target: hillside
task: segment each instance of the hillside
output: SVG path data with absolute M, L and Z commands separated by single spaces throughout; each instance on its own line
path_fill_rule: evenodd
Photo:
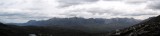
M 28 32 L 27 32 L 20 28 L 11 26 L 5 25 L 2 23 L 0 23 L 0 36 L 28 36 Z
M 159 33 L 160 35 L 160 27 L 159 29 L 160 25 L 160 16 L 156 16 L 158 17 L 154 17 L 147 20 L 138 24 L 128 28 L 120 30 L 118 30 L 115 32 L 110 35 L 112 36 L 160 36 Z
M 98 36 L 103 34 L 95 33 L 89 33 L 77 30 L 71 29 L 62 28 L 56 27 L 44 27 L 30 26 L 21 26 L 9 25 L 5 25 L 2 23 L 0 23 L 0 36 L 35 36 L 33 35 L 40 36 Z M 106 33 L 107 33 L 107 32 L 106 31 Z

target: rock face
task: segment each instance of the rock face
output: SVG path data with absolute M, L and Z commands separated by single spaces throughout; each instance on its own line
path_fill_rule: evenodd
M 131 27 L 125 29 L 119 30 L 115 31 L 117 32 L 111 33 L 111 36 L 160 36 L 160 16 L 156 16 L 158 17 L 154 17 L 145 21 Z

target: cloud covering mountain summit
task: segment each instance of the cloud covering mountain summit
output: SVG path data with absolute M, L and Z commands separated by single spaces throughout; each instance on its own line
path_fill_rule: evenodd
M 9 20 L 6 22 L 10 22 L 15 21 L 23 23 L 23 22 L 27 22 L 29 20 L 34 20 L 32 19 L 41 20 L 48 19 L 54 17 L 59 17 L 63 18 L 77 16 L 77 17 L 94 18 L 113 18 L 117 17 L 124 18 L 132 18 L 132 17 L 136 19 L 146 19 L 148 17 L 153 16 L 157 16 L 159 13 L 160 15 L 159 10 L 159 0 L 0 0 L 0 13 L 2 13 L 4 14 L 0 14 L 0 17 L 2 21 Z

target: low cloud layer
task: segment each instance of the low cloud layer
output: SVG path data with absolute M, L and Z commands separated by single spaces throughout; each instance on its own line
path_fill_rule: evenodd
M 125 17 L 130 18 L 141 19 L 145 19 L 149 17 L 156 16 L 160 14 L 160 5 L 159 0 L 0 0 L 0 20 L 3 22 L 14 22 L 12 21 L 20 23 L 23 22 L 27 22 L 29 20 L 33 20 L 33 19 L 37 20 L 41 20 L 48 19 L 54 17 L 58 17 L 62 18 L 69 17 L 75 17 L 73 16 L 88 18 L 117 18 L 115 17 L 123 18 L 127 18 Z
M 100 0 L 58 0 L 58 1 L 60 5 L 59 7 L 66 7 L 75 5 L 84 4 L 95 2 L 96 2 Z

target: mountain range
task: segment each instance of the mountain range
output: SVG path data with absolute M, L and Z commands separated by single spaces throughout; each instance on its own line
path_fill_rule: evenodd
M 80 19 L 80 18 L 76 18 L 72 19 L 74 18 L 53 18 L 48 20 L 43 20 L 43 22 L 41 21 L 36 21 L 34 20 L 30 21 L 27 23 L 23 23 L 24 24 L 26 25 L 17 25 L 19 26 L 15 25 L 11 25 L 7 24 L 7 25 L 3 23 L 0 23 L 0 35 L 3 36 L 159 36 L 160 32 L 160 28 L 159 30 L 160 24 L 160 16 L 156 16 L 158 17 L 152 17 L 148 19 L 138 22 L 138 24 L 134 24 L 121 29 L 115 29 L 115 31 L 105 32 L 100 32 L 96 33 L 86 32 L 88 30 L 83 31 L 85 30 L 79 30 L 79 27 L 78 29 L 72 28 L 69 26 L 68 25 L 73 25 L 75 25 L 71 27 L 75 27 L 79 25 L 77 24 L 70 24 L 66 25 L 68 24 L 62 24 L 64 23 L 60 24 L 58 24 L 54 25 L 56 24 L 45 25 L 44 22 L 46 22 L 50 20 L 51 22 L 51 20 L 54 21 L 52 20 L 56 21 L 54 20 L 59 21 L 57 20 L 61 21 L 63 20 L 65 23 L 64 19 L 69 19 L 76 20 Z M 109 23 L 105 21 L 110 19 L 97 19 L 95 20 L 97 21 L 92 21 L 96 19 L 93 19 L 90 21 L 88 20 L 90 19 L 88 19 L 81 18 L 81 20 L 82 21 L 82 19 L 84 20 L 86 20 L 82 22 L 86 22 L 86 21 L 90 22 L 95 22 L 99 25 L 95 26 L 95 27 L 99 27 L 97 26 L 100 25 L 102 26 L 103 24 L 102 23 L 102 22 Z M 114 18 L 111 20 L 115 19 L 117 20 L 113 22 L 118 22 L 118 21 L 122 23 L 122 20 L 119 20 L 124 18 L 120 18 L 116 19 L 118 18 Z M 72 23 L 76 21 L 67 21 L 68 22 Z M 43 24 L 36 24 L 36 23 L 40 22 Z M 105 25 L 104 26 L 105 26 L 108 25 L 106 26 L 110 26 L 111 25 L 107 24 Z M 83 27 L 82 29 L 86 28 L 87 27 Z M 100 22 L 98 24 L 98 21 L 102 21 Z M 125 22 L 129 22 L 127 21 L 125 20 Z M 30 23 L 32 24 L 29 24 L 28 24 L 29 22 Z M 68 27 L 63 27 L 66 26 Z M 60 22 L 56 22 L 58 23 Z M 32 22 L 33 23 L 34 23 L 33 25 Z M 81 24 L 80 22 L 79 24 Z M 92 25 L 91 23 L 90 25 Z M 103 29 L 105 29 L 104 27 Z M 108 29 L 107 27 L 106 29 Z M 58 25 L 60 26 L 57 26 Z M 61 26 L 62 25 L 64 26 Z
M 94 33 L 103 32 L 113 31 L 113 30 L 125 28 L 136 24 L 142 21 L 143 20 L 139 20 L 131 18 L 114 18 L 110 19 L 96 18 L 90 18 L 86 19 L 86 18 L 73 17 L 71 18 L 53 18 L 46 20 L 37 21 L 35 20 L 31 20 L 26 23 L 21 24 L 20 26 L 36 26 L 51 27 L 58 27 L 71 29 L 80 30 L 82 31 Z

